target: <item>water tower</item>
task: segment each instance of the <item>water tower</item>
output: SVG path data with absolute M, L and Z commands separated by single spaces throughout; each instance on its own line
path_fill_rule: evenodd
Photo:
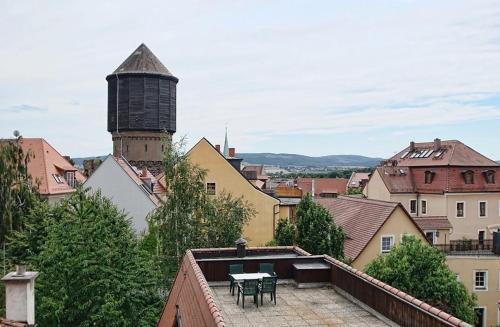
M 112 135 L 114 156 L 124 156 L 131 164 L 141 168 L 145 166 L 155 173 L 161 172 L 163 154 L 163 144 L 166 139 L 171 137 L 176 130 L 176 86 L 178 81 L 151 51 L 145 44 L 141 44 L 114 72 L 106 77 L 108 84 L 108 130 Z

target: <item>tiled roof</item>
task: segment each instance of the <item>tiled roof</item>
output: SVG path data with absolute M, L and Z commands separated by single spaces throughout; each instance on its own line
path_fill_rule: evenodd
M 303 193 L 311 193 L 312 189 L 313 179 L 314 183 L 315 195 L 318 195 L 322 193 L 327 193 L 331 192 L 339 194 L 345 194 L 348 181 L 348 179 L 342 178 L 297 178 L 297 187 L 302 189 Z
M 417 217 L 413 218 L 415 222 L 422 230 L 443 229 L 451 229 L 452 227 L 451 223 L 449 221 L 446 216 L 424 216 L 422 217 Z
M 434 142 L 414 143 L 414 151 L 410 151 L 410 147 L 407 147 L 391 158 L 390 161 L 395 160 L 399 166 L 417 167 L 420 166 L 480 166 L 484 167 L 499 166 L 499 164 L 481 154 L 459 141 L 455 140 L 449 140 L 445 141 L 440 141 L 441 146 L 434 150 Z
M 132 166 L 126 159 L 122 157 L 118 158 L 113 157 L 122 168 L 139 187 L 146 189 L 149 188 L 145 184 L 143 178 L 150 178 L 153 185 L 153 192 L 146 190 L 145 191 L 151 200 L 156 206 L 160 206 L 161 203 L 158 197 L 154 191 L 154 185 L 157 184 L 156 178 L 148 171 L 146 169 L 146 174 L 144 175 L 143 171 L 139 171 L 136 167 Z
M 179 314 L 183 326 L 205 326 L 224 327 L 226 325 L 210 288 L 191 251 L 188 250 L 185 255 L 179 268 L 172 287 L 169 294 L 161 317 L 157 325 L 159 327 L 166 327 L 175 326 L 176 316 L 176 305 L 179 305 Z
M 370 173 L 357 172 L 353 172 L 348 182 L 348 187 L 353 187 L 355 188 L 360 187 L 360 183 L 368 181 L 370 174 Z
M 160 61 L 146 45 L 143 42 L 112 74 L 137 73 L 147 73 L 158 74 L 166 76 L 173 76 L 171 73 Z
M 38 189 L 41 195 L 50 195 L 70 193 L 76 190 L 69 186 L 67 182 L 64 178 L 64 171 L 74 171 L 76 180 L 82 184 L 86 178 L 43 138 L 22 138 L 20 142 L 24 154 L 30 153 L 30 160 L 28 164 L 28 171 L 35 182 L 38 182 Z M 58 183 L 54 177 L 54 175 L 60 176 L 62 183 Z
M 469 192 L 500 192 L 500 166 L 492 167 L 475 167 L 471 166 L 467 167 L 440 166 L 432 167 L 416 167 L 394 166 L 381 166 L 376 168 L 388 190 L 392 193 L 414 193 L 418 192 L 428 194 L 435 194 Z M 490 184 L 486 183 L 485 171 L 495 171 L 495 183 Z M 465 184 L 464 172 L 469 170 L 473 172 L 474 178 L 474 183 L 470 184 Z M 431 183 L 425 184 L 425 175 L 427 171 L 433 174 Z
M 346 233 L 347 237 L 344 243 L 344 250 L 345 256 L 355 260 L 398 206 L 402 207 L 399 203 L 343 196 L 336 198 L 315 198 L 315 201 L 326 208 L 332 215 L 335 223 L 343 228 Z

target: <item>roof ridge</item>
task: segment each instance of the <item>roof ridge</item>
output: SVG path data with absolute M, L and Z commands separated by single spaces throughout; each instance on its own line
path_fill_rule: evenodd
M 358 202 L 368 202 L 379 205 L 383 206 L 392 207 L 399 205 L 399 202 L 390 201 L 374 199 L 364 198 L 355 197 L 347 195 L 340 195 L 336 198 L 341 199 L 343 199 L 350 200 Z

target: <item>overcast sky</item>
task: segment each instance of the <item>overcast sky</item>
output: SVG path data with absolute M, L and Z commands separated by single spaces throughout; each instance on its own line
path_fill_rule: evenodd
M 177 136 L 186 135 L 190 146 L 204 136 L 214 143 L 223 143 L 225 125 L 228 125 L 230 146 L 235 146 L 238 152 L 276 152 L 312 155 L 349 154 L 388 157 L 407 145 L 411 140 L 458 139 L 494 159 L 500 159 L 500 1 L 459 0 L 441 1 L 269 1 L 79 1 L 0 1 L 0 137 L 9 137 L 16 128 L 26 137 L 44 137 L 62 153 L 73 157 L 106 154 L 112 151 L 111 135 L 106 131 L 107 84 L 105 78 L 143 41 L 179 80 L 177 90 Z

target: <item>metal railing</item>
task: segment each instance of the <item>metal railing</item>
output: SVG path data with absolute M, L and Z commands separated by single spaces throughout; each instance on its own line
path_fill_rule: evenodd
M 495 249 L 492 239 L 479 240 L 467 239 L 461 240 L 453 240 L 446 244 L 435 244 L 434 247 L 444 253 L 448 255 L 500 255 L 500 249 L 499 245 L 497 251 L 494 251 Z

